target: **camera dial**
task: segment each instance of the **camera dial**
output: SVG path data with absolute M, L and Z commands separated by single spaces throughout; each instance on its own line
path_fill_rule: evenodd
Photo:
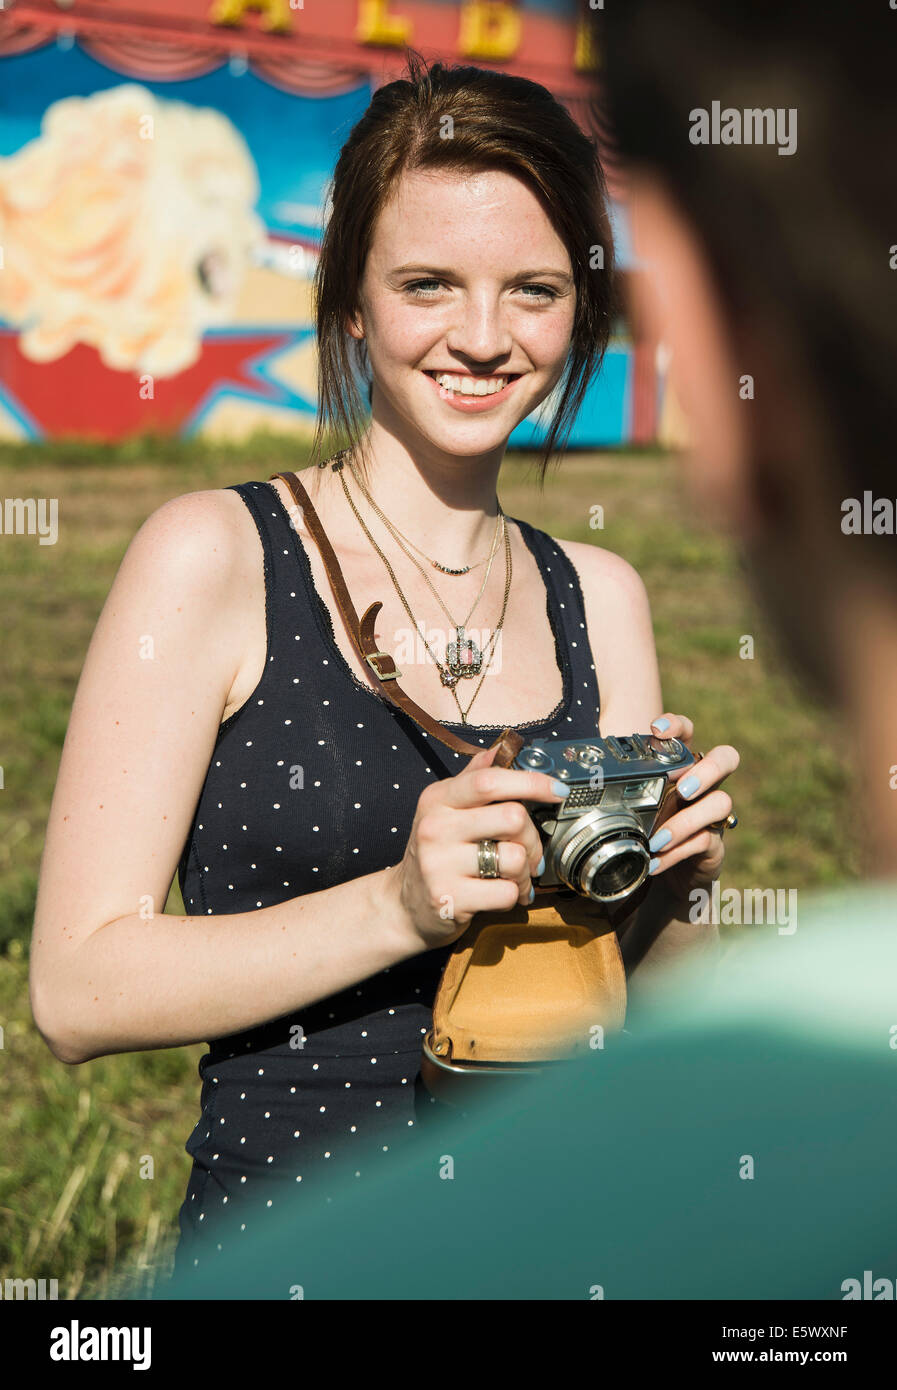
M 665 740 L 652 736 L 650 740 L 651 751 L 658 762 L 665 763 L 677 762 L 681 757 L 683 752 L 683 746 L 679 740 L 674 738 Z
M 542 749 L 531 746 L 524 749 L 519 755 L 517 761 L 526 767 L 537 771 L 548 772 L 554 767 L 554 759 Z

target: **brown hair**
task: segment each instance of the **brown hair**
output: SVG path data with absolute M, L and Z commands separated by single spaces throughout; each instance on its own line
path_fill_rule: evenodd
M 502 169 L 521 177 L 538 196 L 570 255 L 577 298 L 570 351 L 559 385 L 559 401 L 540 456 L 542 480 L 552 453 L 563 449 L 577 411 L 606 350 L 613 313 L 613 245 L 604 180 L 595 145 L 547 89 L 523 78 L 471 66 L 427 65 L 418 53 L 409 53 L 407 77 L 382 86 L 342 147 L 332 182 L 332 203 L 314 282 L 318 351 L 318 415 L 312 457 L 319 458 L 325 429 L 335 426 L 355 448 L 361 443 L 364 410 L 358 384 L 369 372 L 364 346 L 345 332 L 346 320 L 356 311 L 360 284 L 377 217 L 403 171 L 417 169 Z M 594 259 L 603 260 L 603 269 L 591 268 Z
M 886 171 L 885 142 L 897 123 L 897 88 L 892 77 L 894 15 L 873 0 L 855 0 L 849 14 L 814 0 L 758 0 L 735 8 L 706 0 L 629 0 L 594 17 L 596 37 L 604 57 L 598 118 L 609 117 L 618 151 L 629 165 L 660 178 L 691 228 L 704 254 L 739 365 L 756 379 L 756 400 L 745 406 L 753 494 L 764 521 L 764 538 L 751 541 L 749 578 L 812 689 L 834 703 L 834 635 L 826 628 L 836 595 L 862 567 L 897 598 L 897 542 L 892 535 L 843 533 L 841 508 L 847 498 L 894 497 L 897 402 L 893 385 L 897 254 L 897 183 Z M 790 158 L 752 144 L 694 146 L 689 140 L 690 117 L 716 100 L 724 107 L 792 108 L 799 113 L 800 145 Z

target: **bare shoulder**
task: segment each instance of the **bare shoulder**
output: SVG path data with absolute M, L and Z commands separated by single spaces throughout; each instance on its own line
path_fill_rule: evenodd
M 627 561 L 612 551 L 592 544 L 556 538 L 552 538 L 571 560 L 580 579 L 585 599 L 613 600 L 615 605 L 644 610 L 648 603 L 647 592 L 643 581 L 637 570 Z
M 220 571 L 232 575 L 233 569 L 245 563 L 248 539 L 256 530 L 243 502 L 234 491 L 222 488 L 186 493 L 170 499 L 151 513 L 136 534 L 130 547 L 188 573 L 193 567 L 206 566 L 206 578 L 212 578 Z
M 185 643 L 184 652 L 194 656 L 201 650 L 223 685 L 226 714 L 233 712 L 257 681 L 259 664 L 265 658 L 263 550 L 254 521 L 239 494 L 229 489 L 210 489 L 175 496 L 151 513 L 132 539 L 110 592 L 100 625 L 139 623 L 142 630 Z
M 662 694 L 648 594 L 642 578 L 630 563 L 610 550 L 587 543 L 557 540 L 556 544 L 569 556 L 578 575 L 583 596 L 587 630 L 601 693 L 601 730 L 603 734 L 630 732 L 634 729 L 645 728 L 663 709 Z
M 263 582 L 262 550 L 255 524 L 239 494 L 227 489 L 211 489 L 174 496 L 149 515 L 130 542 L 113 587 L 114 597 L 140 606 L 140 595 L 155 597 L 159 607 L 168 609 L 182 598 L 188 600 L 195 619 L 215 614 L 232 623 L 257 606 L 259 585 Z

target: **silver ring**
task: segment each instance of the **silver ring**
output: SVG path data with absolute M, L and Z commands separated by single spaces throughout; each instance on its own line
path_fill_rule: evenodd
M 480 878 L 496 878 L 500 876 L 497 841 L 490 839 L 481 839 L 477 844 L 478 868 Z

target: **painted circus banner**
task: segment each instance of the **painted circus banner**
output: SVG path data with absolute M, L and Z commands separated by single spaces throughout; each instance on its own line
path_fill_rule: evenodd
M 310 290 L 331 172 L 340 146 L 378 84 L 399 72 L 408 42 L 430 57 L 487 63 L 543 81 L 584 121 L 593 65 L 576 4 L 367 3 L 363 0 L 214 0 L 142 0 L 126 7 L 117 0 L 23 0 L 0 11 L 0 438 L 19 440 L 77 435 L 113 441 L 146 430 L 240 438 L 259 426 L 309 433 L 315 414 L 315 349 Z M 572 440 L 581 446 L 648 441 L 662 432 L 658 345 L 639 341 L 621 321 L 600 379 L 592 388 L 576 423 Z M 611 170 L 614 217 L 624 275 L 635 273 L 627 238 L 624 191 Z M 547 403 L 516 429 L 511 442 L 525 446 L 541 440 Z

